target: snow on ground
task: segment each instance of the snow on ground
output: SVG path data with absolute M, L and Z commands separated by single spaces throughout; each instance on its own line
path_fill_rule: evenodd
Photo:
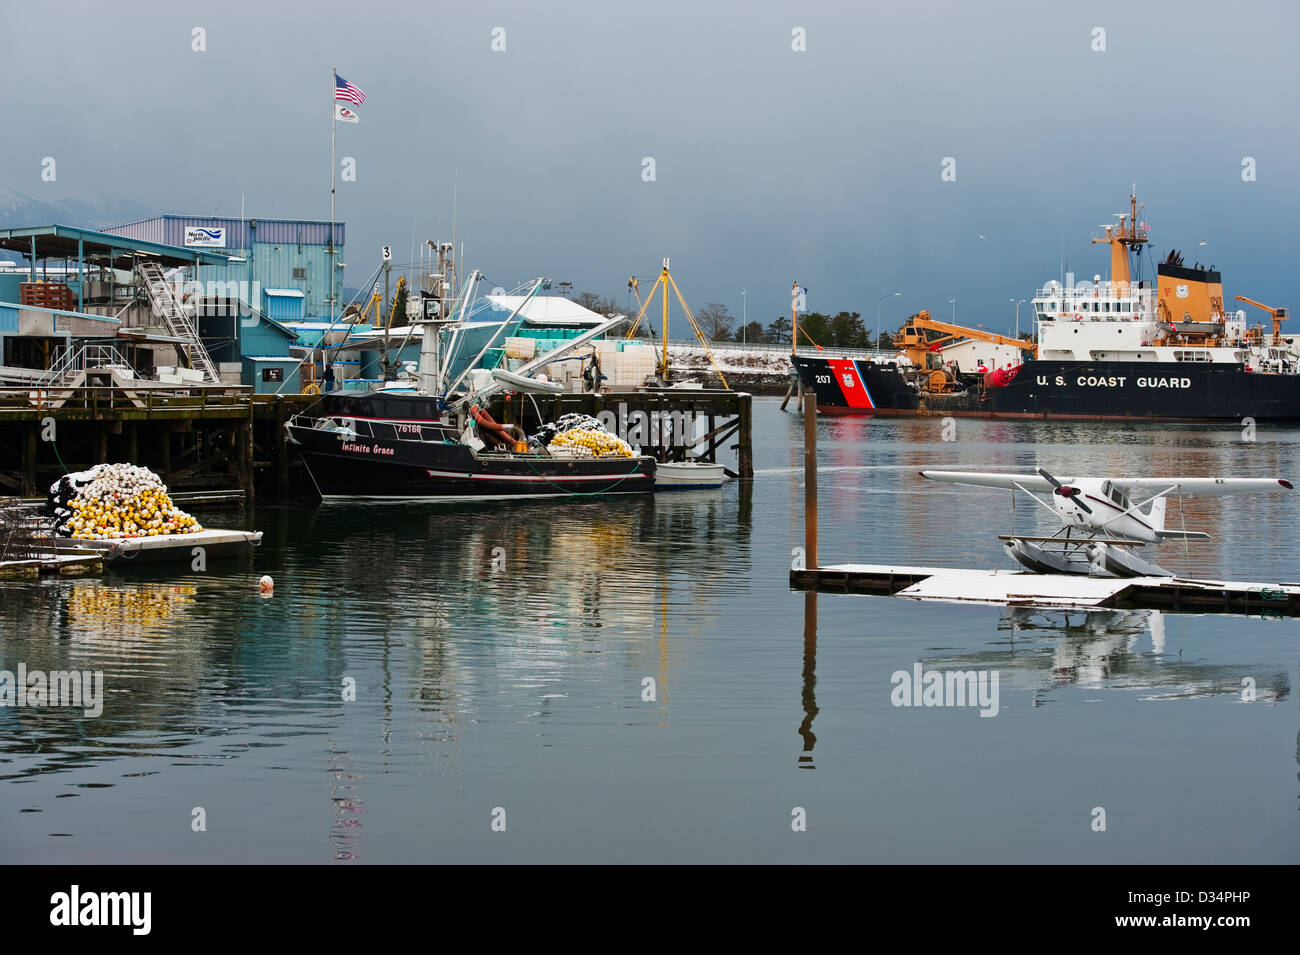
M 713 350 L 714 360 L 724 373 L 747 373 L 785 375 L 791 371 L 792 366 L 789 355 L 783 351 L 763 350 L 747 350 L 728 347 Z M 711 368 L 708 355 L 702 346 L 668 345 L 670 367 L 686 370 L 707 370 Z

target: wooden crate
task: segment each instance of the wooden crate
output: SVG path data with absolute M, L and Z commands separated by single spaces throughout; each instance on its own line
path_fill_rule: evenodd
M 75 297 L 71 288 L 60 283 L 24 282 L 20 286 L 20 304 L 38 307 L 66 310 L 73 310 L 75 302 Z

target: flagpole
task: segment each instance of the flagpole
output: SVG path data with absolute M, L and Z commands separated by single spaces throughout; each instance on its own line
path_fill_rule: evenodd
M 328 265 L 330 274 L 329 297 L 330 319 L 332 324 L 334 317 L 334 283 L 335 271 L 334 258 L 336 254 L 335 235 L 335 146 L 336 108 L 335 101 L 337 94 L 337 77 L 336 68 L 332 68 L 331 126 L 331 201 L 330 224 L 330 243 Z

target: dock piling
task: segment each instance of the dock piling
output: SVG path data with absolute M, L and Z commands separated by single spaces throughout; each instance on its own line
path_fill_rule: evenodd
M 817 477 L 816 444 L 817 413 L 815 402 L 809 402 L 804 411 L 805 529 L 805 568 L 812 570 L 818 568 L 818 550 Z

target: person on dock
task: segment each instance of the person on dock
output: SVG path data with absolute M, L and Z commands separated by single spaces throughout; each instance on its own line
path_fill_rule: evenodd
M 324 371 L 323 384 L 323 390 L 327 393 L 333 390 L 335 377 L 333 365 L 327 363 Z
M 587 366 L 583 373 L 583 377 L 591 393 L 600 393 L 601 382 L 607 378 L 601 372 L 599 361 L 598 357 L 593 353 L 591 356 L 591 364 Z

